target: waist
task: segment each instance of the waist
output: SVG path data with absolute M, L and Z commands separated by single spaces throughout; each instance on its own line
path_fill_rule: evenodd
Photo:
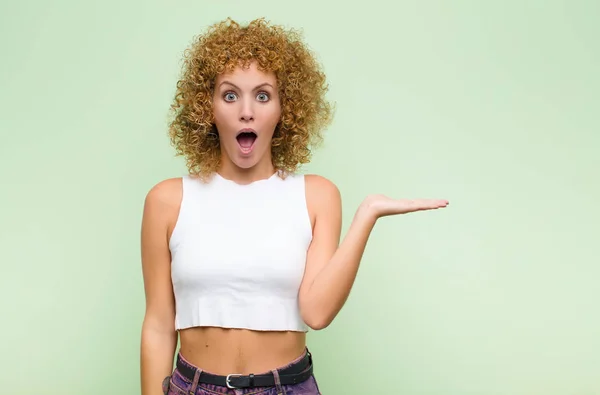
M 208 392 L 216 394 L 229 393 L 227 389 L 240 389 L 246 393 L 243 389 L 248 389 L 253 393 L 266 393 L 266 389 L 277 390 L 278 394 L 283 392 L 283 386 L 294 386 L 292 392 L 299 390 L 303 393 L 319 393 L 314 380 L 312 358 L 307 348 L 302 355 L 284 366 L 275 368 L 270 371 L 247 374 L 232 373 L 225 375 L 216 375 L 192 364 L 179 353 L 177 357 L 177 362 L 175 371 L 163 381 L 163 392 L 168 394 L 173 386 L 177 393 L 196 394 L 198 389 L 203 393 Z M 313 381 L 306 386 L 302 384 L 312 377 Z M 302 385 L 301 389 L 294 385 Z
M 282 331 L 255 331 L 243 329 L 233 329 L 213 327 L 196 327 L 180 330 L 180 355 L 190 363 L 214 374 L 227 374 L 234 372 L 246 374 L 267 371 L 281 366 L 298 357 L 306 350 L 306 336 L 304 332 Z

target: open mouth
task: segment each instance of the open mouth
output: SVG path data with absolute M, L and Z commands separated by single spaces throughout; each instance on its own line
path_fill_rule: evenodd
M 257 134 L 251 130 L 244 130 L 236 136 L 236 138 L 241 149 L 245 154 L 251 151 L 254 144 L 257 138 Z

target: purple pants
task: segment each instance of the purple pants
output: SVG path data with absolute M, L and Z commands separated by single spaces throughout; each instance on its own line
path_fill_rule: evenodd
M 321 395 L 314 374 L 310 376 L 308 380 L 297 384 L 289 385 L 284 385 L 278 384 L 271 387 L 260 387 L 240 389 L 232 389 L 215 385 L 202 383 L 196 383 L 185 377 L 176 368 L 172 375 L 166 378 L 162 388 L 165 395 Z M 287 365 L 272 371 L 278 383 L 278 369 L 283 369 L 296 363 L 306 355 L 304 354 L 297 359 L 291 362 Z M 202 374 L 202 369 L 193 365 L 184 359 L 180 353 L 179 357 L 184 364 Z

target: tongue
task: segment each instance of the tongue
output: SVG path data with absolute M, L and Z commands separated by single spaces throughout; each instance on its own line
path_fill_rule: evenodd
M 250 148 L 255 140 L 255 136 L 249 135 L 241 135 L 238 139 L 239 145 L 243 148 Z

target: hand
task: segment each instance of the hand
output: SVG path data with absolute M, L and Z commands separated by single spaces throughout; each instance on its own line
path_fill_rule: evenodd
M 446 207 L 450 203 L 446 200 L 442 199 L 393 199 L 383 195 L 370 195 L 364 200 L 363 204 L 366 210 L 376 219 L 385 216 L 404 214 L 419 211 L 432 210 Z

